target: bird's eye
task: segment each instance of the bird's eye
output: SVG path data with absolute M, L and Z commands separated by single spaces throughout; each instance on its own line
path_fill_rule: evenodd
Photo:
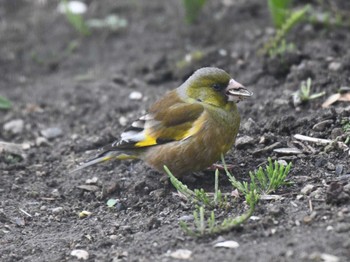
M 220 91 L 224 89 L 226 87 L 224 85 L 216 83 L 217 84 L 213 84 L 212 88 L 216 91 Z

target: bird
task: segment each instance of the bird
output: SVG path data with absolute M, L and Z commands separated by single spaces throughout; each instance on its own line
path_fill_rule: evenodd
M 226 153 L 233 147 L 240 125 L 240 115 L 237 108 L 237 103 L 254 94 L 235 80 L 224 70 L 213 67 L 205 67 L 197 70 L 179 87 L 168 92 L 151 106 L 146 114 L 136 120 L 120 134 L 120 138 L 112 143 L 101 148 L 96 156 L 72 170 L 74 172 L 99 163 L 113 160 L 140 159 L 154 169 L 164 174 L 164 165 L 178 178 L 191 173 L 204 170 L 220 159 L 222 154 Z

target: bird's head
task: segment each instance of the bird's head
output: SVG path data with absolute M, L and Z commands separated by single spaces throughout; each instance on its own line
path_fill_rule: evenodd
M 207 68 L 202 68 L 194 72 L 194 74 L 180 86 L 179 90 L 181 94 L 186 96 L 199 102 L 209 104 L 213 106 L 224 107 L 228 104 L 234 102 L 238 102 L 248 97 L 252 96 L 253 93 L 247 90 L 244 86 L 237 82 L 227 73 L 224 70 L 212 67 L 205 67 Z

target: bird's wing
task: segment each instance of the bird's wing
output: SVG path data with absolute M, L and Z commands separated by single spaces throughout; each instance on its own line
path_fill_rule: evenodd
M 204 114 L 204 107 L 198 103 L 186 103 L 176 97 L 172 98 L 175 94 L 170 94 L 157 102 L 151 107 L 149 113 L 141 117 L 132 123 L 121 135 L 121 139 L 115 142 L 108 148 L 104 148 L 103 150 L 124 150 L 137 149 L 177 141 L 183 140 L 195 134 L 199 131 L 205 120 L 203 116 Z

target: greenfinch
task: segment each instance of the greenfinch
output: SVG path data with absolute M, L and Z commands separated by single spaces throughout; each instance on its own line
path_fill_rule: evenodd
M 215 162 L 233 146 L 240 126 L 240 117 L 236 104 L 245 98 L 249 97 L 253 94 L 223 70 L 212 67 L 206 67 L 196 71 L 179 87 L 167 93 L 150 107 L 148 113 L 132 123 L 121 135 L 120 139 L 102 148 L 100 154 L 79 166 L 73 172 L 101 162 L 116 159 L 140 159 L 153 168 L 163 173 L 165 164 L 177 178 L 189 173 L 202 170 L 210 166 Z

